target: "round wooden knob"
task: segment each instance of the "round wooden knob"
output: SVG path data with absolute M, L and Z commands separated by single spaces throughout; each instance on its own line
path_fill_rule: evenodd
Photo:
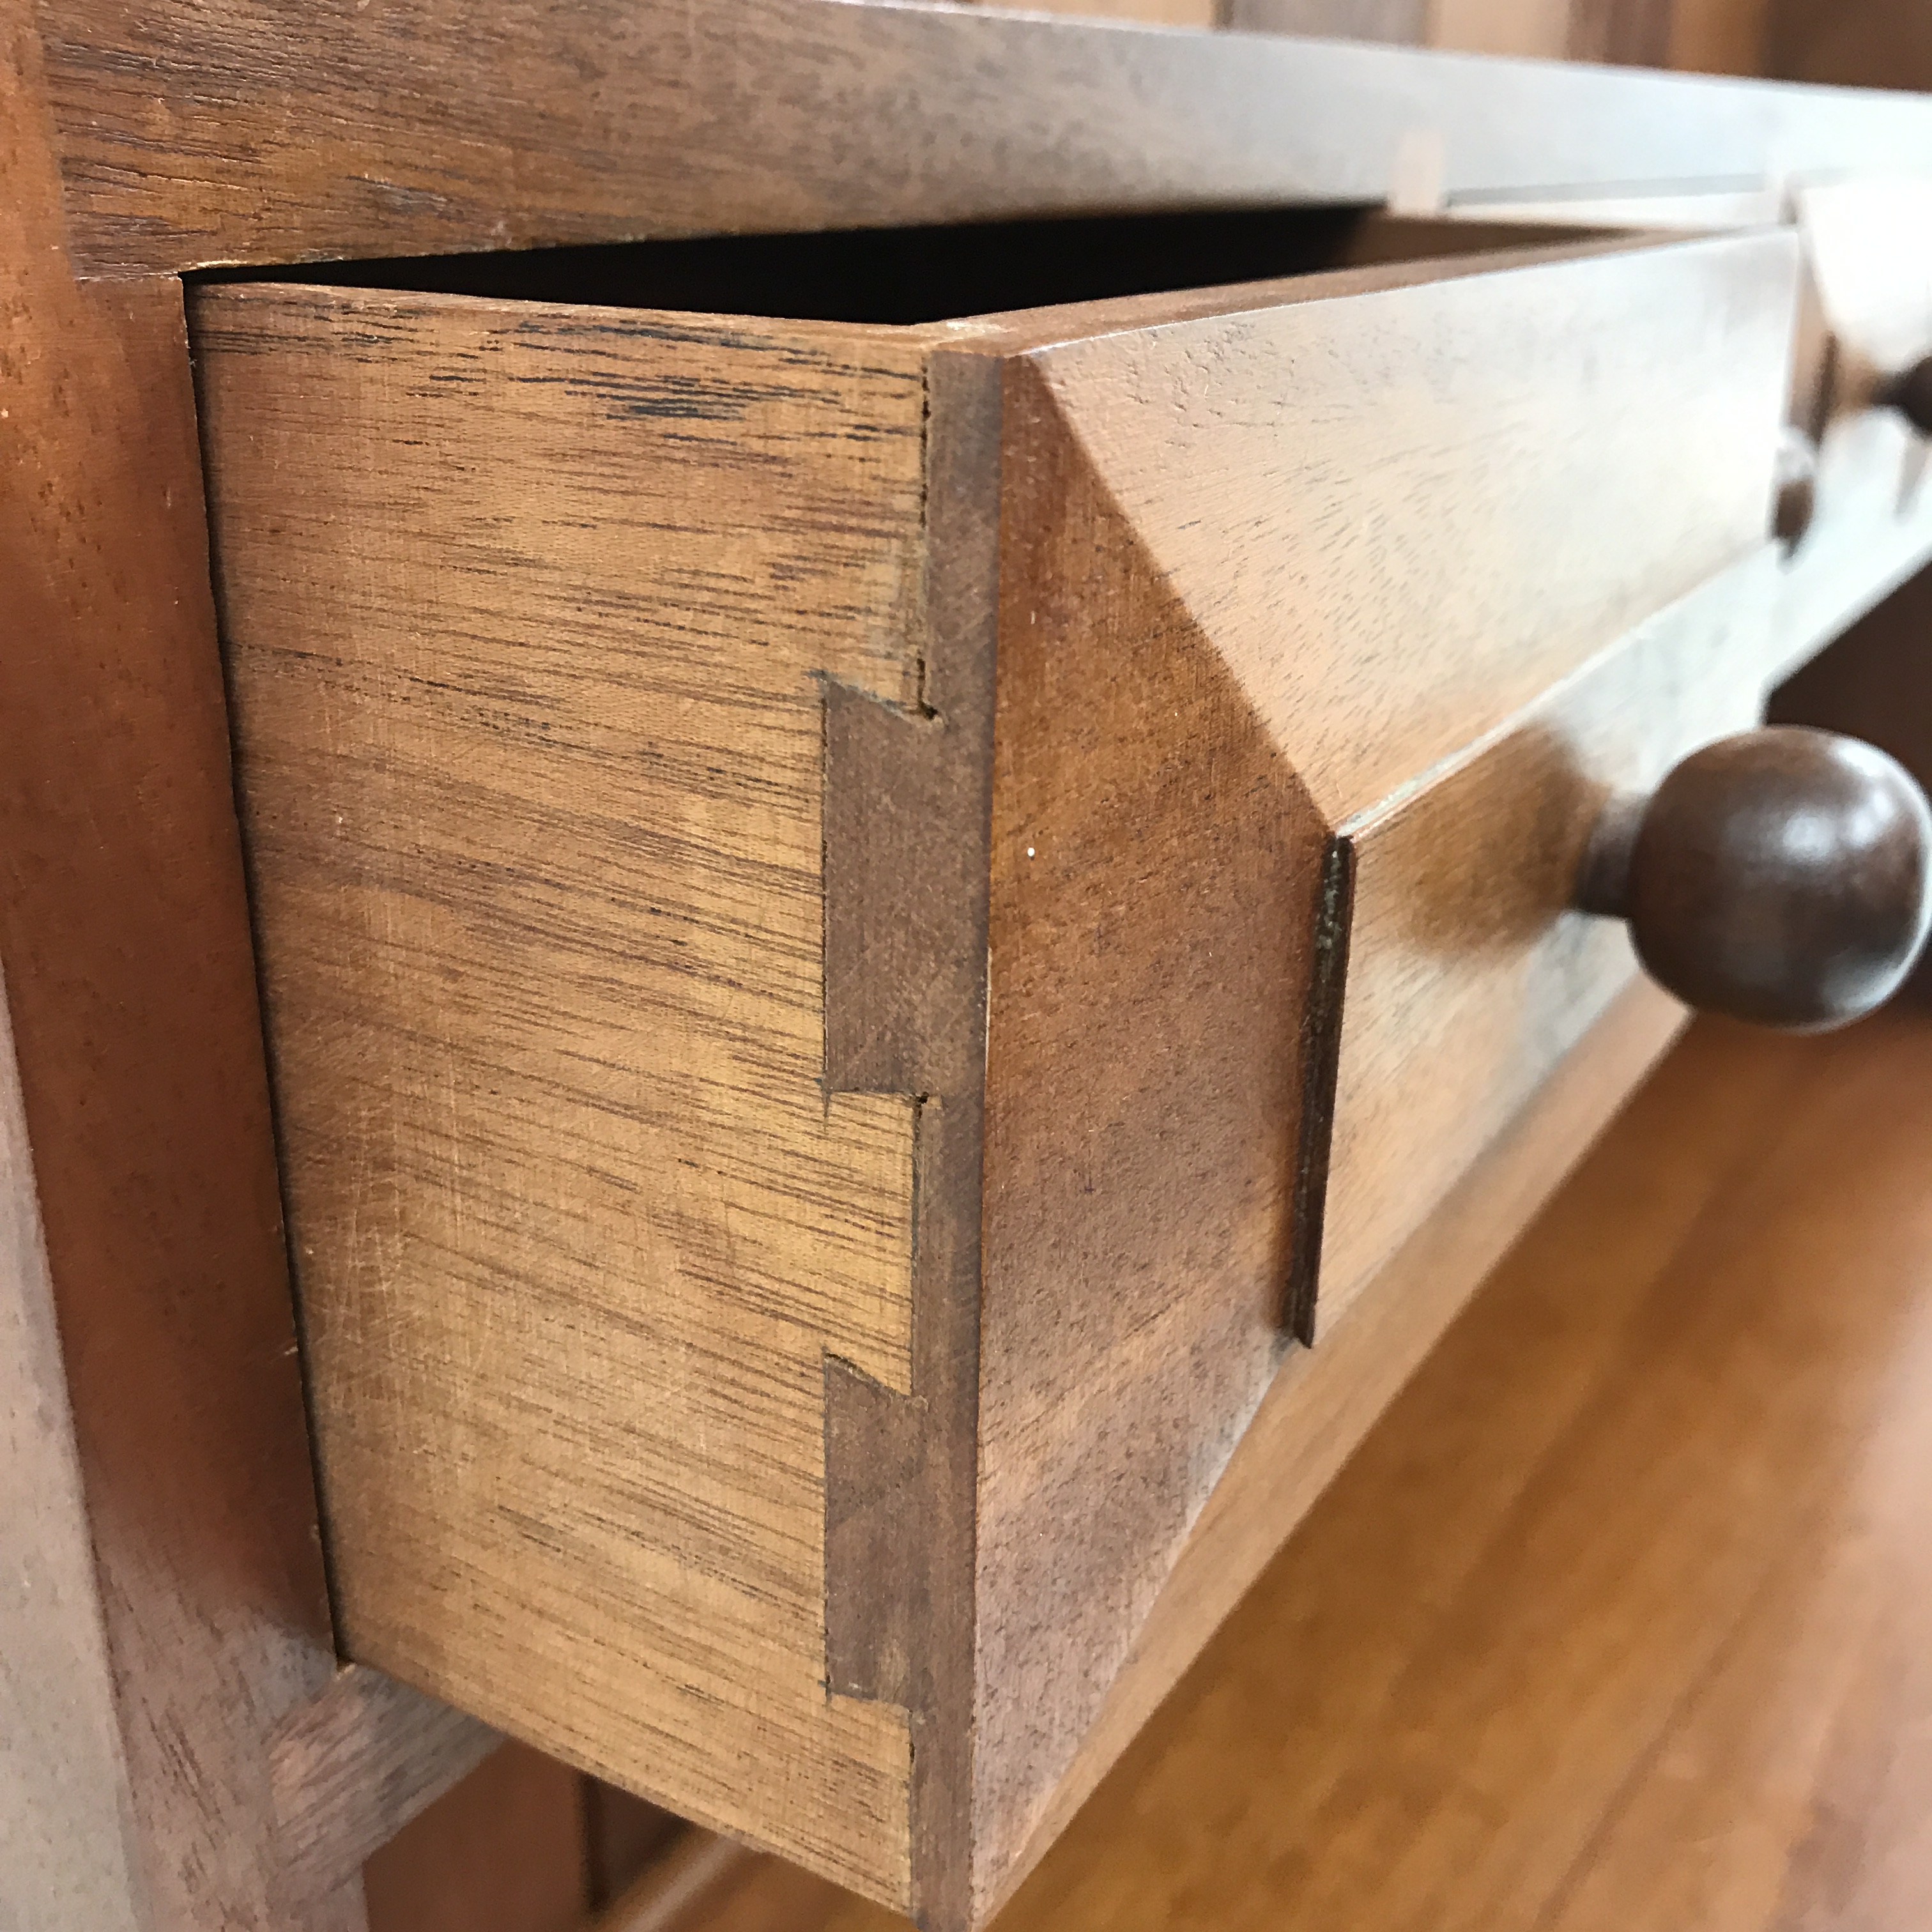
M 1913 778 L 1888 755 L 1860 741 L 1804 727 L 1774 727 L 1741 734 L 1703 748 L 1676 766 L 1649 799 L 1612 805 L 1600 825 L 1578 896 L 1583 909 L 1626 919 L 1640 957 L 1652 976 L 1690 1005 L 1785 1030 L 1819 1030 L 1846 1023 L 1882 1005 L 1910 974 L 1932 928 L 1932 808 Z
M 1787 549 L 1796 547 L 1808 532 L 1816 514 L 1819 449 L 1813 437 L 1794 426 L 1787 426 L 1781 435 L 1774 472 L 1775 491 L 1774 523 L 1774 533 Z
M 1932 357 L 1928 356 L 1892 380 L 1885 393 L 1884 400 L 1906 418 L 1922 434 L 1932 435 Z

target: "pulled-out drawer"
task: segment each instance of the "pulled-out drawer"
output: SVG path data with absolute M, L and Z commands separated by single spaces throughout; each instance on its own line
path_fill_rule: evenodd
M 1808 263 L 1793 412 L 1815 453 L 1807 521 L 1795 532 L 1779 625 L 1786 666 L 1802 662 L 1932 558 L 1932 181 L 1862 179 L 1803 188 L 1793 197 Z
M 204 287 L 192 303 L 244 810 L 336 1602 L 349 1650 L 604 1776 L 946 1926 L 986 1917 L 1494 1255 L 1670 1035 L 1678 1010 L 1640 982 L 1623 928 L 1567 910 L 1598 808 L 1756 712 L 1778 560 L 1766 539 L 1795 306 L 1789 236 L 1496 247 L 1474 230 L 1311 215 L 1303 232 L 1338 268 L 1268 282 L 931 322 L 882 289 L 906 238 L 776 242 L 389 269 L 390 281 L 552 286 L 552 299 L 281 285 Z M 962 313 L 1120 270 L 1034 236 L 1020 267 L 984 233 L 957 239 Z
M 1932 490 L 1925 488 L 1932 432 L 1932 181 L 1913 178 L 1856 177 L 1744 190 L 1550 195 L 1526 200 L 1471 199 L 1456 210 L 1492 232 L 1508 222 L 1630 231 L 1728 232 L 1789 222 L 1799 236 L 1804 258 L 1788 436 L 1781 455 L 1778 526 L 1787 550 L 1776 622 L 1780 661 L 1788 671 L 1814 655 L 1932 557 Z

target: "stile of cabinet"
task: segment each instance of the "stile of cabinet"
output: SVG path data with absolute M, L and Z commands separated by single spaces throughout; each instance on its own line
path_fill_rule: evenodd
M 985 1922 L 1545 1190 L 1671 1036 L 1678 1010 L 1640 980 L 1623 928 L 1567 910 L 1597 812 L 1698 744 L 1755 720 L 1777 661 L 1771 480 L 1790 371 L 1797 251 L 1780 232 L 1497 245 L 1374 222 L 1331 271 L 1270 283 L 902 326 L 272 284 L 203 287 L 190 302 L 242 805 L 334 1596 L 348 1651 L 584 1768 L 944 1928 Z

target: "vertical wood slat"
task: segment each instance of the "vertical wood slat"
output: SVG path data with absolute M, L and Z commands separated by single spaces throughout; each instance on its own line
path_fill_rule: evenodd
M 292 1900 L 282 1886 L 265 1758 L 268 1730 L 324 1688 L 334 1675 L 232 794 L 180 291 L 172 278 L 82 284 L 70 275 L 28 11 L 12 0 L 0 12 L 0 396 L 8 416 L 0 546 L 10 630 L 0 660 L 0 950 L 20 1083 L 15 1213 L 37 1202 L 46 1275 L 33 1281 L 32 1242 L 16 1220 L 13 1289 L 38 1300 L 28 1319 L 42 1340 L 57 1324 L 77 1482 L 44 1548 L 87 1538 L 98 1611 L 68 1593 L 14 1594 L 4 1605 L 8 1662 L 100 1617 L 100 1657 L 75 1678 L 71 1734 L 99 1746 L 49 1846 L 0 1867 L 0 1921 L 43 1932 L 92 1932 L 105 1924 L 180 1932 L 220 1925 L 350 1928 L 360 1918 L 357 1898 Z M 6 1442 L 10 1492 L 33 1482 L 20 1456 L 63 1406 L 57 1382 Z M 35 1774 L 33 1732 L 0 1736 L 11 1779 Z
M 325 1594 L 233 805 L 180 288 L 173 278 L 87 284 L 70 273 L 28 10 L 10 0 L 0 10 L 0 560 L 10 626 L 0 671 L 0 1488 L 9 1498 L 0 1544 L 0 1924 L 43 1932 L 195 1932 L 230 1924 L 277 1932 L 353 1932 L 362 1922 L 356 1840 L 307 1791 L 308 1853 L 294 1858 L 271 1763 L 274 1744 L 331 1722 L 346 1685 L 362 1703 L 338 1767 L 350 1786 L 374 1766 L 421 1802 L 455 1774 L 470 1722 L 370 1672 L 338 1673 Z

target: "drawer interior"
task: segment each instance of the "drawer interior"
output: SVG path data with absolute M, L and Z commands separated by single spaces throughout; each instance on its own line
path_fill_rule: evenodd
M 906 326 L 1060 304 L 1241 284 L 1340 269 L 1470 254 L 1576 238 L 1573 228 L 1394 216 L 1374 207 L 1320 205 L 775 235 L 729 236 L 446 256 L 392 258 L 205 272 L 199 282 L 274 281 L 539 302 Z

